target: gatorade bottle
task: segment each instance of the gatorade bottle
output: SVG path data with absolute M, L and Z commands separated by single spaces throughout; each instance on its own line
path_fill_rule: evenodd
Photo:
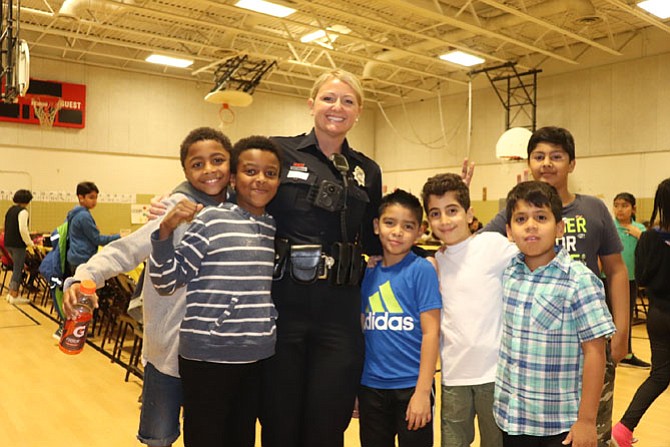
M 96 288 L 95 282 L 91 280 L 85 280 L 81 282 L 76 305 L 74 307 L 77 314 L 75 318 L 66 320 L 61 338 L 59 343 L 59 347 L 61 351 L 67 354 L 72 355 L 80 353 L 83 349 L 85 344 L 88 329 L 92 316 L 93 305 L 92 296 L 95 294 Z

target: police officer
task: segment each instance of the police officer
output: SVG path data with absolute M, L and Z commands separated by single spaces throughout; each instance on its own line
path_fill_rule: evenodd
M 349 147 L 345 136 L 358 120 L 362 107 L 362 88 L 356 76 L 341 70 L 335 70 L 324 74 L 315 81 L 308 103 L 315 121 L 311 133 L 292 137 L 276 137 L 272 139 L 283 148 L 281 183 L 277 196 L 267 209 L 276 218 L 278 263 L 272 293 L 278 311 L 276 355 L 265 362 L 262 417 L 262 445 L 266 447 L 342 446 L 344 432 L 349 424 L 360 379 L 363 357 L 359 280 L 362 274 L 361 249 L 370 255 L 382 252 L 372 226 L 381 198 L 381 170 L 374 161 Z

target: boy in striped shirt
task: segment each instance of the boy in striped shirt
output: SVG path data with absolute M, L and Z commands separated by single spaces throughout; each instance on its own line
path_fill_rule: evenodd
M 562 204 L 556 189 L 545 182 L 521 182 L 507 196 L 507 234 L 517 245 L 521 253 L 508 266 L 503 276 L 503 331 L 494 392 L 494 416 L 503 433 L 503 446 L 508 447 L 558 447 L 566 444 L 575 447 L 595 447 L 597 443 L 596 418 L 605 369 L 605 343 L 615 330 L 605 299 L 602 283 L 584 264 L 572 260 L 564 248 L 557 246 L 555 241 L 563 235 Z
M 266 137 L 250 137 L 236 142 L 231 154 L 231 184 L 237 192 L 237 205 L 225 202 L 215 207 L 203 207 L 187 200 L 178 203 L 163 219 L 158 230 L 152 234 L 152 254 L 150 258 L 150 278 L 159 293 L 167 296 L 180 287 L 186 286 L 186 314 L 181 324 L 179 348 L 179 370 L 182 380 L 184 403 L 184 439 L 187 446 L 253 446 L 255 439 L 255 423 L 260 395 L 260 361 L 274 354 L 277 314 L 271 298 L 275 226 L 274 219 L 265 212 L 265 206 L 275 195 L 279 185 L 280 164 L 278 148 Z M 191 221 L 190 225 L 179 245 L 173 248 L 172 234 L 179 225 Z

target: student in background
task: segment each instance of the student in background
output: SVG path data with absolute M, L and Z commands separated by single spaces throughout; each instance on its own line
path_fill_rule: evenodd
M 598 277 L 582 263 L 573 261 L 565 249 L 555 244 L 563 236 L 562 201 L 555 188 L 545 182 L 521 182 L 508 193 L 506 210 L 508 237 L 516 243 L 521 253 L 514 258 L 503 274 L 503 331 L 495 384 L 494 414 L 497 423 L 503 431 L 503 447 L 560 447 L 567 444 L 576 447 L 595 447 L 597 442 L 596 419 L 605 369 L 605 339 L 614 333 L 615 328 L 605 302 L 604 290 Z
M 149 263 L 151 280 L 160 295 L 171 295 L 182 286 L 186 288 L 186 312 L 181 324 L 179 338 L 179 370 L 182 380 L 184 408 L 184 444 L 188 447 L 209 447 L 214 446 L 253 447 L 255 440 L 255 424 L 260 403 L 261 361 L 273 355 L 275 348 L 277 314 L 271 296 L 274 250 L 275 222 L 265 211 L 265 206 L 277 193 L 281 165 L 277 147 L 266 137 L 250 137 L 241 140 L 233 147 L 230 169 L 232 173 L 231 182 L 236 191 L 237 205 L 230 203 L 204 208 L 187 200 L 180 201 L 163 219 L 158 229 L 152 235 L 152 252 Z M 181 241 L 175 248 L 172 234 L 179 225 L 192 221 Z
M 636 278 L 638 282 L 646 288 L 649 299 L 649 308 L 647 318 L 647 328 L 651 350 L 651 369 L 649 377 L 639 387 L 620 422 L 615 425 L 612 432 L 613 439 L 618 447 L 631 447 L 633 440 L 633 433 L 647 409 L 651 406 L 658 396 L 665 391 L 670 383 L 670 179 L 664 179 L 656 190 L 650 226 L 654 226 L 658 217 L 659 226 L 651 228 L 640 236 L 635 255 Z
M 422 190 L 424 208 L 434 236 L 440 239 L 444 246 L 434 255 L 437 261 L 442 295 L 441 339 L 442 393 L 442 447 L 469 447 L 474 442 L 474 420 L 477 415 L 481 447 L 498 447 L 502 445 L 502 435 L 493 418 L 493 391 L 501 332 L 502 296 L 502 275 L 511 258 L 518 253 L 517 247 L 500 234 L 492 233 L 471 234 L 469 226 L 473 218 L 468 188 L 460 176 L 453 174 L 440 174 L 428 179 Z
M 120 238 L 120 234 L 110 235 L 101 235 L 93 218 L 90 212 L 97 204 L 99 191 L 96 185 L 92 182 L 82 182 L 77 185 L 76 193 L 80 205 L 70 211 L 66 217 L 69 222 L 68 231 L 69 243 L 67 253 L 67 261 L 68 271 L 64 273 L 68 276 L 71 276 L 79 265 L 84 263 L 90 259 L 98 250 L 98 246 L 103 246 L 111 242 Z
M 434 376 L 439 348 L 439 334 L 441 301 L 437 276 L 431 263 L 412 252 L 412 245 L 422 232 L 420 223 L 423 213 L 419 199 L 401 189 L 383 197 L 379 210 L 379 218 L 374 219 L 374 231 L 379 237 L 383 252 L 381 262 L 366 270 L 361 289 L 363 326 L 366 354 L 358 399 L 360 416 L 360 440 L 362 446 L 371 447 L 393 446 L 397 434 L 399 447 L 429 447 L 433 445 Z
M 22 189 L 16 191 L 13 197 L 14 206 L 10 207 L 5 216 L 4 228 L 5 228 L 4 242 L 6 250 L 9 252 L 13 263 L 13 268 L 8 293 L 5 299 L 11 304 L 24 304 L 30 301 L 26 298 L 19 296 L 19 288 L 21 284 L 27 249 L 30 253 L 34 248 L 34 244 L 30 236 L 28 223 L 29 215 L 27 208 L 33 197 L 30 191 Z
M 607 299 L 617 330 L 608 344 L 606 373 L 598 416 L 598 447 L 608 447 L 611 433 L 615 372 L 616 363 L 626 356 L 628 350 L 627 343 L 629 327 L 629 315 L 628 276 L 621 254 L 623 247 L 607 207 L 600 199 L 592 196 L 572 193 L 569 189 L 568 180 L 576 165 L 574 137 L 567 129 L 551 126 L 538 129 L 532 134 L 527 147 L 529 168 L 534 180 L 545 182 L 555 187 L 559 194 L 563 206 L 562 215 L 565 222 L 565 229 L 560 242 L 572 258 L 585 263 L 590 270 L 600 278 L 599 260 L 606 277 Z M 495 231 L 506 234 L 506 211 L 502 210 L 493 220 L 486 225 L 483 231 Z
M 149 278 L 149 272 L 146 268 L 142 290 L 143 304 L 143 345 L 142 360 L 144 367 L 144 375 L 139 428 L 137 438 L 144 444 L 155 447 L 171 446 L 180 436 L 180 415 L 182 403 L 182 390 L 178 362 L 179 327 L 184 316 L 186 307 L 186 291 L 183 287 L 169 297 L 159 296 Z M 206 127 L 191 130 L 180 145 L 180 159 L 186 180 L 176 187 L 164 203 L 169 211 L 184 199 L 203 206 L 215 206 L 227 200 L 232 146 L 229 139 L 220 131 Z M 64 307 L 67 314 L 71 316 L 81 281 L 92 278 L 100 288 L 105 285 L 105 280 L 132 269 L 146 260 L 151 253 L 151 234 L 158 229 L 164 215 L 155 220 L 151 220 L 135 232 L 106 246 L 88 261 L 77 268 L 74 276 L 66 280 L 64 286 Z M 179 243 L 188 225 L 181 225 L 174 231 L 174 242 Z
M 635 277 L 635 249 L 642 233 L 646 231 L 646 227 L 636 221 L 636 198 L 631 194 L 627 192 L 623 192 L 616 195 L 613 202 L 613 207 L 615 219 L 614 222 L 623 245 L 622 256 L 628 272 L 629 282 L 629 291 L 630 305 L 629 320 L 632 328 L 633 317 L 636 304 L 638 287 Z M 650 364 L 638 358 L 633 354 L 631 341 L 632 335 L 632 330 L 628 331 L 628 354 L 619 363 L 620 365 L 646 369 L 650 369 Z

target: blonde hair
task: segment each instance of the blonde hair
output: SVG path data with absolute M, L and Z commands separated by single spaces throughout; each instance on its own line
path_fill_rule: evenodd
M 362 85 L 358 77 L 351 73 L 341 69 L 336 69 L 326 72 L 325 72 L 316 79 L 311 90 L 310 97 L 311 99 L 315 99 L 321 87 L 328 81 L 332 79 L 337 79 L 349 85 L 353 89 L 360 108 L 363 104 L 364 94 Z

